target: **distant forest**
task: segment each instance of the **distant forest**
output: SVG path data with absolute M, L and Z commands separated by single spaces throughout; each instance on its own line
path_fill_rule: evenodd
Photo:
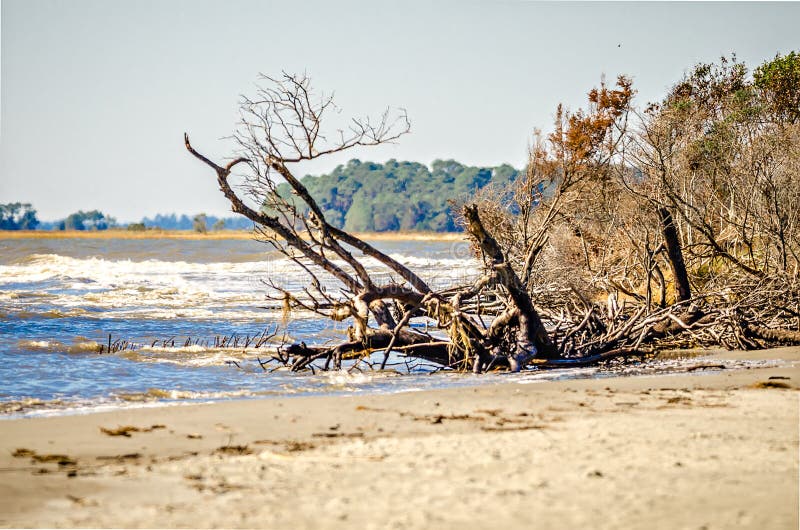
M 241 216 L 222 218 L 202 213 L 193 216 L 170 214 L 159 214 L 152 218 L 145 217 L 139 223 L 118 223 L 115 218 L 96 210 L 75 212 L 63 219 L 52 221 L 40 221 L 33 206 L 27 203 L 0 204 L 0 230 L 76 230 L 81 231 L 104 230 L 115 228 L 134 230 L 160 229 L 169 230 L 191 230 L 199 232 L 206 232 L 212 230 L 244 230 L 252 228 L 252 222 Z
M 494 167 L 482 167 L 466 166 L 453 160 L 435 160 L 430 167 L 420 163 L 390 160 L 383 164 L 354 159 L 327 174 L 303 177 L 302 182 L 317 201 L 331 225 L 350 231 L 382 231 L 413 230 L 443 232 L 460 231 L 454 220 L 449 201 L 469 197 L 490 183 L 499 188 L 505 187 L 517 178 L 519 171 L 507 164 Z M 282 197 L 291 197 L 289 185 L 283 184 L 277 188 Z
M 253 228 L 253 223 L 244 217 L 240 216 L 221 218 L 212 215 L 198 214 L 191 217 L 184 215 L 178 216 L 174 214 L 159 214 L 151 218 L 146 217 L 142 219 L 141 224 L 146 228 L 158 228 L 166 230 L 187 230 L 204 231 L 200 228 L 205 226 L 205 231 L 209 230 L 219 230 L 223 229 L 232 230 L 247 230 Z
M 350 231 L 377 232 L 402 230 L 419 231 L 450 232 L 462 230 L 455 222 L 449 201 L 470 197 L 489 184 L 502 188 L 515 181 L 520 171 L 507 164 L 494 167 L 466 166 L 453 160 L 436 160 L 429 166 L 420 163 L 390 160 L 382 164 L 354 159 L 328 173 L 318 176 L 306 176 L 301 180 L 320 205 L 331 224 Z M 252 228 L 252 222 L 242 216 L 222 218 L 201 213 L 196 215 L 159 214 L 153 217 L 146 217 L 137 223 L 119 223 L 112 217 L 97 210 L 76 212 L 59 221 L 40 221 L 34 208 L 29 203 L 0 204 L 0 230 L 104 230 L 109 228 L 183 230 L 202 232 L 217 230 L 247 230 Z M 288 184 L 278 186 L 278 193 L 285 197 L 291 196 Z

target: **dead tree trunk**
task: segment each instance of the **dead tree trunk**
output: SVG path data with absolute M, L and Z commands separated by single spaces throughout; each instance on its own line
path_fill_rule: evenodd
M 516 350 L 509 360 L 511 369 L 516 372 L 534 358 L 554 359 L 560 356 L 531 300 L 530 296 L 505 256 L 495 239 L 486 231 L 481 222 L 477 207 L 472 204 L 464 207 L 464 215 L 469 233 L 474 237 L 489 262 L 489 266 L 499 282 L 507 291 L 515 307 L 510 312 L 517 320 L 518 330 L 516 338 Z M 497 344 L 494 349 L 497 355 Z
M 659 207 L 658 212 L 665 244 L 666 251 L 673 275 L 676 302 L 683 302 L 691 299 L 691 288 L 687 271 L 676 227 L 672 216 L 668 209 L 664 207 Z

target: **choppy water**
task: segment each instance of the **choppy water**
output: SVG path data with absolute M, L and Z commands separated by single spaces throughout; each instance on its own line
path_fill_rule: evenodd
M 308 284 L 306 276 L 292 263 L 260 242 L 245 240 L 165 240 L 16 239 L 0 241 L 0 413 L 37 413 L 172 400 L 201 400 L 268 395 L 370 391 L 422 388 L 446 384 L 447 377 L 434 380 L 423 373 L 404 378 L 386 374 L 335 373 L 318 375 L 292 374 L 281 371 L 266 374 L 256 359 L 269 353 L 266 349 L 213 347 L 215 335 L 255 336 L 279 328 L 281 338 L 315 344 L 343 340 L 347 323 L 333 323 L 309 313 L 294 312 L 284 327 L 280 306 L 268 298 L 267 279 L 284 286 L 300 288 Z M 468 279 L 475 273 L 474 262 L 464 261 L 464 245 L 450 242 L 378 242 L 381 249 L 421 272 L 432 284 L 443 287 Z M 113 354 L 97 354 L 98 347 L 107 343 L 108 337 L 129 340 L 145 347 Z M 368 268 L 378 272 L 378 263 L 367 259 Z M 167 346 L 150 344 L 175 337 Z M 194 344 L 184 347 L 188 336 Z
M 246 240 L 0 239 L 0 417 L 39 414 L 51 414 L 116 407 L 276 395 L 400 391 L 509 379 L 503 377 L 444 374 L 429 375 L 425 366 L 418 366 L 414 374 L 401 376 L 390 373 L 357 373 L 293 374 L 283 371 L 266 373 L 256 359 L 265 356 L 267 349 L 213 347 L 215 335 L 255 336 L 278 327 L 290 342 L 303 341 L 310 345 L 343 340 L 347 323 L 333 323 L 309 313 L 294 312 L 284 326 L 281 311 L 267 296 L 269 289 L 263 280 L 298 289 L 308 284 L 306 276 L 293 264 L 261 243 Z M 374 242 L 377 246 L 422 275 L 433 286 L 442 288 L 471 279 L 478 272 L 463 242 Z M 590 369 L 519 375 L 519 381 L 604 375 L 603 371 Z M 114 340 L 125 339 L 144 346 L 133 351 L 97 354 L 100 345 L 107 343 L 109 333 Z M 379 271 L 378 263 L 367 259 L 368 270 Z M 185 347 L 187 336 L 195 340 Z

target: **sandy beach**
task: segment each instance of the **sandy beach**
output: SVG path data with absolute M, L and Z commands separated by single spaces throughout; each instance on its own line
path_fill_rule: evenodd
M 800 380 L 800 348 L 785 348 L 758 352 L 724 352 L 697 360 L 697 370 L 675 375 L 492 385 L 399 394 L 273 399 L 150 408 L 59 417 L 5 420 L 0 423 L 0 526 L 17 527 L 474 528 L 798 528 L 798 384 Z M 733 371 L 718 369 L 728 359 L 786 359 L 781 366 Z

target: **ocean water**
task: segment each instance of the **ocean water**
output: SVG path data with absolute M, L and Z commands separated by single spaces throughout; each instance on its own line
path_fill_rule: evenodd
M 542 380 L 675 370 L 681 361 L 671 360 L 639 367 L 595 368 L 478 376 L 433 371 L 433 367 L 393 355 L 389 370 L 382 372 L 353 370 L 310 374 L 262 368 L 261 362 L 285 341 L 321 345 L 345 340 L 348 322 L 335 323 L 310 313 L 295 311 L 286 318 L 279 304 L 270 298 L 270 282 L 298 291 L 309 284 L 305 272 L 266 245 L 253 240 L 169 239 L 0 239 L 0 418 L 73 413 L 118 408 L 272 396 L 410 391 L 444 386 L 482 384 L 500 381 L 534 382 Z M 478 272 L 478 263 L 470 257 L 469 246 L 461 242 L 410 241 L 377 242 L 373 244 L 414 269 L 436 289 L 470 282 Z M 127 341 L 136 346 L 114 353 L 98 353 L 111 336 L 112 342 Z M 385 275 L 377 261 L 366 259 L 367 268 L 378 276 Z M 275 332 L 276 337 L 253 349 L 254 338 Z M 221 336 L 237 336 L 236 345 L 219 346 Z M 337 288 L 331 281 L 329 291 Z
M 286 341 L 318 345 L 345 340 L 348 322 L 335 323 L 308 312 L 294 311 L 286 318 L 267 281 L 298 291 L 309 284 L 304 271 L 269 247 L 255 240 L 97 239 L 0 239 L 0 415 L 54 414 L 123 406 L 278 395 L 398 391 L 466 383 L 469 378 L 456 375 L 430 376 L 431 367 L 394 356 L 391 362 L 398 370 L 379 373 L 358 371 L 309 374 L 295 374 L 258 363 Z M 374 242 L 378 247 L 422 274 L 432 285 L 443 288 L 472 279 L 477 271 L 477 263 L 468 256 L 468 247 L 461 242 Z M 98 353 L 110 341 L 128 341 L 136 347 L 114 353 Z M 277 332 L 275 338 L 254 349 L 252 338 Z M 379 277 L 384 274 L 378 262 L 367 258 L 367 267 Z M 237 336 L 236 347 L 214 345 L 223 337 Z

